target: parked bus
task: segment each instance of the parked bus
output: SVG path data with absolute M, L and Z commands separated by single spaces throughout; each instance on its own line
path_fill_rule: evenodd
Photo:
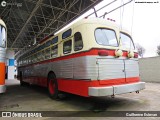
M 5 82 L 5 72 L 6 74 L 5 69 L 5 61 L 6 47 L 7 35 L 7 31 L 5 23 L 1 20 L 3 19 L 0 19 L 0 93 L 4 93 L 6 91 Z
M 95 19 L 84 19 L 79 21 L 68 28 L 62 32 L 61 32 L 56 35 L 47 38 L 41 41 L 38 45 L 27 51 L 21 54 L 18 58 L 18 77 L 19 75 L 21 86 L 25 83 L 34 84 L 47 87 L 48 88 L 49 96 L 54 99 L 57 98 L 60 91 L 66 92 L 82 96 L 88 97 L 93 96 L 97 97 L 102 96 L 112 96 L 114 95 L 132 92 L 138 92 L 145 88 L 145 83 L 140 81 L 139 72 L 138 58 L 138 54 L 135 48 L 132 38 L 129 33 L 125 30 L 121 30 L 116 24 L 106 20 L 97 18 Z

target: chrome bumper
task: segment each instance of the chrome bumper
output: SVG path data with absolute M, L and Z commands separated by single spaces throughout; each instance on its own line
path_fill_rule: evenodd
M 6 90 L 6 86 L 4 85 L 0 85 L 0 93 L 4 93 Z
M 144 89 L 145 89 L 145 82 L 136 82 L 138 83 L 133 83 L 121 85 L 116 85 L 105 87 L 89 87 L 89 96 L 105 96 L 114 95 L 127 93 L 132 92 L 138 91 Z

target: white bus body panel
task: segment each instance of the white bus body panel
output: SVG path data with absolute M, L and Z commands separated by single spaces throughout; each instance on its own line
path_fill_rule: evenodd
M 24 73 L 21 74 L 26 77 L 45 77 L 47 78 L 49 72 L 52 71 L 55 73 L 56 77 L 57 78 L 61 78 L 77 79 L 97 80 L 98 76 L 98 67 L 96 63 L 96 56 L 85 56 L 83 57 L 73 58 L 65 60 L 56 61 L 48 63 L 38 64 L 37 64 L 33 66 L 35 67 L 31 66 L 24 68 L 20 68 L 19 71 L 23 71 L 23 69 L 25 69 Z
M 124 67 L 124 62 L 121 58 L 120 60 L 118 59 L 108 59 L 104 58 L 106 59 L 98 59 L 99 73 L 98 79 L 101 80 L 112 79 L 121 78 L 125 78 Z
M 125 64 L 125 66 L 126 78 L 131 77 L 139 76 L 139 71 L 138 60 L 133 60 L 127 59 L 129 60 L 124 60 Z
M 55 61 L 49 63 L 37 64 L 33 66 L 30 66 L 26 68 L 24 68 L 25 70 L 23 74 L 24 76 L 29 77 L 45 77 L 47 78 L 49 72 L 52 71 L 55 73 L 57 79 L 58 78 L 66 78 L 73 79 L 96 80 L 108 80 L 121 78 L 130 77 L 138 77 L 139 75 L 138 61 L 136 60 L 126 60 L 123 58 L 116 58 L 114 59 L 106 57 L 101 58 L 97 56 L 85 56 L 81 57 L 73 58 L 65 60 Z M 23 71 L 23 67 L 18 70 Z

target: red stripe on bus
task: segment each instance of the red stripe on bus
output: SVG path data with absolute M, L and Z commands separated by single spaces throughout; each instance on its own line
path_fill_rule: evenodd
M 140 78 L 138 77 L 133 77 L 131 78 L 126 78 L 126 81 L 130 83 L 132 82 L 139 81 L 140 81 Z
M 61 92 L 62 91 L 70 93 L 75 94 L 82 96 L 88 97 L 88 87 L 103 87 L 115 85 L 126 84 L 130 83 L 139 82 L 139 77 L 132 77 L 130 78 L 126 78 L 128 79 L 122 78 L 106 80 L 82 80 L 66 79 L 57 79 L 58 83 L 58 88 Z M 29 83 L 35 84 L 45 87 L 47 87 L 47 78 L 41 77 L 42 78 L 38 77 L 31 77 L 29 78 L 23 78 L 23 80 Z
M 130 78 L 122 78 L 107 80 L 100 80 L 100 84 L 103 85 L 107 85 L 105 84 L 110 85 L 115 85 L 123 83 L 129 83 L 133 82 L 140 81 L 139 77 L 132 77 Z
M 101 49 L 95 48 L 88 51 L 85 51 L 77 53 L 74 53 L 70 55 L 62 56 L 55 58 L 47 60 L 46 60 L 39 62 L 27 65 L 22 66 L 20 67 L 34 66 L 34 65 L 47 63 L 56 61 L 70 59 L 80 57 L 87 56 L 91 56 L 98 55 L 100 50 L 108 52 L 108 56 L 115 56 L 115 50 Z M 125 51 L 123 51 L 123 57 L 127 57 L 127 52 Z
M 126 78 L 131 80 L 129 81 L 125 81 L 125 78 L 121 78 L 108 80 L 95 80 L 91 81 L 79 80 L 72 80 L 58 79 L 58 87 L 60 91 L 64 91 L 69 93 L 76 94 L 82 96 L 89 97 L 88 94 L 88 87 L 105 87 L 115 85 L 125 84 L 137 82 L 139 81 L 139 77 L 131 77 L 133 78 Z
M 5 63 L 1 63 L 0 61 L 0 85 L 4 85 L 5 83 Z

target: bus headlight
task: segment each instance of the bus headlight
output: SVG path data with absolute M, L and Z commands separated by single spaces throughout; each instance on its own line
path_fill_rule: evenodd
M 133 58 L 134 56 L 134 52 L 133 51 L 129 51 L 128 54 L 128 58 Z
M 117 57 L 121 57 L 123 55 L 123 51 L 119 49 L 115 50 L 115 56 Z

